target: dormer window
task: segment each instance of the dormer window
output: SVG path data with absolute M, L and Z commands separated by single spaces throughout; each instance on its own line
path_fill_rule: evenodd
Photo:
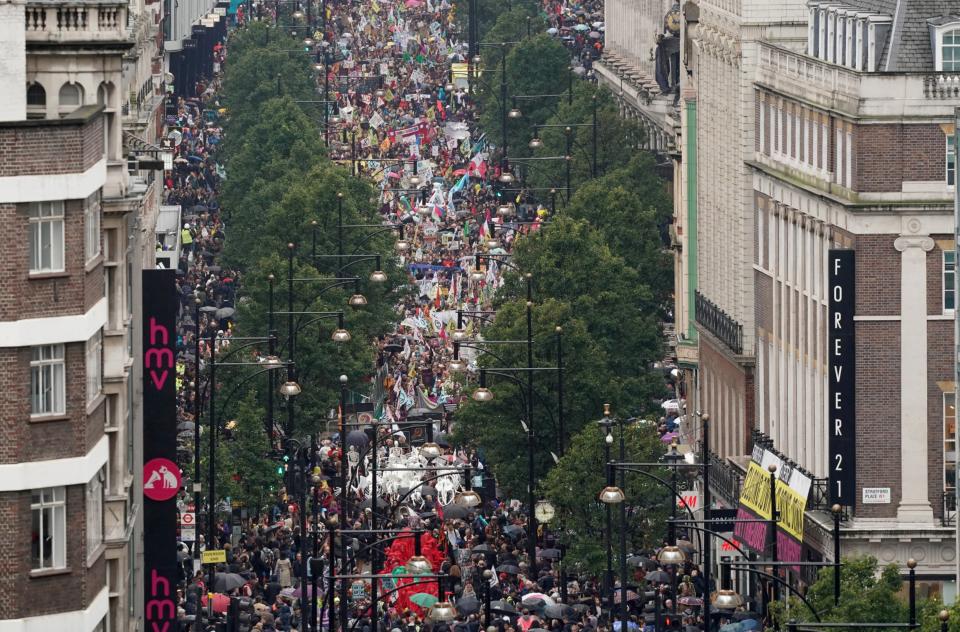
M 960 25 L 956 29 L 946 32 L 942 35 L 940 55 L 942 66 L 939 70 L 947 72 L 956 72 L 960 71 Z
M 824 61 L 859 71 L 878 71 L 880 59 L 892 21 L 890 16 L 867 12 L 830 2 L 814 0 L 808 3 L 809 12 L 807 46 L 808 54 Z
M 937 17 L 927 20 L 931 44 L 934 54 L 935 71 L 940 72 L 960 72 L 960 16 L 954 15 Z

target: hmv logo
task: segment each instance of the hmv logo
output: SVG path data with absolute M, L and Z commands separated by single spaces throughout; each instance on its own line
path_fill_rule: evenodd
M 150 625 L 149 632 L 170 632 L 171 621 L 176 619 L 176 605 L 171 594 L 172 587 L 168 579 L 158 574 L 155 569 L 151 569 L 150 578 L 148 586 L 148 599 L 145 605 L 146 622 Z
M 156 390 L 162 391 L 170 374 L 174 367 L 174 355 L 170 348 L 170 341 L 171 333 L 166 326 L 158 323 L 154 317 L 150 317 L 148 323 L 148 337 L 149 347 L 145 350 L 144 359 L 144 368 Z

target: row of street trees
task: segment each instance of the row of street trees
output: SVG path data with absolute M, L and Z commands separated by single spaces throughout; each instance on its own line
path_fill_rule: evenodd
M 499 485 L 509 496 L 524 497 L 527 484 L 534 484 L 558 511 L 550 529 L 562 527 L 568 562 L 597 573 L 606 563 L 599 533 L 603 533 L 605 512 L 595 498 L 605 483 L 603 434 L 596 423 L 607 401 L 618 416 L 658 418 L 657 404 L 665 392 L 663 374 L 649 367 L 664 355 L 661 327 L 672 292 L 672 261 L 659 236 L 672 211 L 664 181 L 656 175 L 654 157 L 640 149 L 641 130 L 620 116 L 616 100 L 608 91 L 578 79 L 573 84 L 573 99 L 568 103 L 570 54 L 557 39 L 543 34 L 542 17 L 526 4 L 516 4 L 482 32 L 481 42 L 510 41 L 514 44 L 481 48 L 483 73 L 479 88 L 480 125 L 492 143 L 500 143 L 502 107 L 511 108 L 514 95 L 557 94 L 561 97 L 517 100 L 522 117 L 508 119 L 509 158 L 565 155 L 564 125 L 572 128 L 571 200 L 561 202 L 545 227 L 516 241 L 512 263 L 533 277 L 534 366 L 552 366 L 556 361 L 556 326 L 563 327 L 565 450 L 561 455 L 555 380 L 552 373 L 536 373 L 534 412 L 536 481 L 528 481 L 524 431 L 518 420 L 523 416 L 523 389 L 509 380 L 490 376 L 488 383 L 496 398 L 490 403 L 466 402 L 456 413 L 458 439 L 475 444 L 493 467 Z M 663 520 L 669 512 L 669 493 L 644 478 L 628 476 L 626 492 L 629 500 L 628 538 L 631 551 L 659 545 L 664 534 Z M 526 337 L 526 300 L 524 279 L 510 272 L 496 302 L 496 319 L 484 332 L 484 338 L 520 340 Z M 664 450 L 654 424 L 631 424 L 624 428 L 628 461 L 658 461 Z M 556 188 L 562 201 L 566 176 L 566 161 L 541 161 L 524 173 L 527 187 Z M 495 348 L 500 359 L 481 355 L 480 367 L 526 366 L 525 347 L 514 345 Z M 597 178 L 591 178 L 594 105 L 597 109 Z M 500 59 L 505 54 L 508 103 L 501 104 Z M 543 147 L 532 151 L 527 144 L 540 124 Z M 538 34 L 525 36 L 526 16 L 539 23 Z M 539 197 L 549 206 L 549 194 L 538 192 Z
M 288 311 L 289 245 L 293 243 L 293 312 L 344 312 L 345 326 L 353 338 L 345 344 L 330 340 L 338 319 L 307 315 L 294 315 L 296 377 L 303 390 L 296 400 L 294 435 L 298 437 L 326 428 L 338 403 L 341 374 L 346 375 L 351 389 L 363 392 L 375 358 L 371 340 L 393 329 L 398 289 L 404 281 L 393 257 L 395 233 L 373 229 L 345 229 L 341 252 L 382 254 L 381 268 L 389 275 L 386 283 L 374 284 L 366 280 L 375 267 L 375 261 L 358 261 L 338 273 L 338 259 L 329 256 L 338 252 L 338 204 L 342 204 L 343 224 L 379 224 L 374 192 L 368 184 L 328 158 L 323 142 L 322 107 L 316 86 L 315 72 L 300 40 L 262 22 L 255 22 L 231 34 L 229 57 L 224 76 L 222 100 L 229 113 L 221 158 L 227 173 L 221 196 L 227 227 L 223 264 L 241 272 L 236 336 L 265 336 L 269 333 L 270 275 L 274 275 L 274 311 Z M 267 482 L 278 488 L 277 461 L 266 458 L 271 448 L 263 429 L 267 414 L 265 377 L 253 378 L 232 402 L 218 402 L 220 420 L 237 419 L 229 440 L 221 443 L 220 467 L 222 492 L 253 507 L 269 495 Z M 359 277 L 359 287 L 369 303 L 358 310 L 347 305 L 354 284 L 327 290 L 336 277 Z M 278 356 L 291 358 L 286 314 L 273 317 L 273 329 L 278 334 Z M 219 395 L 229 394 L 245 375 L 241 371 L 224 372 Z M 274 419 L 287 423 L 286 402 L 274 396 Z M 323 257 L 312 258 L 313 243 Z M 266 344 L 257 351 L 266 354 Z

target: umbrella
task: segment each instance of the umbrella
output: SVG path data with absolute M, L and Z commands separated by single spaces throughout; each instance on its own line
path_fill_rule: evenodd
M 603 26 L 604 24 L 603 22 L 599 21 L 594 21 L 592 24 L 593 28 L 599 28 Z
M 669 574 L 661 570 L 657 570 L 649 573 L 645 577 L 646 581 L 653 583 L 668 583 L 672 580 Z
M 384 351 L 389 352 L 400 352 L 403 350 L 403 346 L 399 344 L 395 343 L 391 343 L 384 346 Z
M 430 608 L 438 601 L 438 597 L 428 593 L 417 593 L 410 596 L 410 601 L 415 604 L 424 608 Z
M 601 37 L 601 33 L 597 31 L 592 31 L 587 35 L 591 38 L 594 39 L 598 39 Z
M 740 621 L 741 630 L 745 632 L 753 630 L 756 630 L 760 628 L 760 622 L 756 619 L 745 619 Z
M 286 597 L 293 597 L 295 590 L 293 587 L 288 587 L 281 590 L 280 595 Z
M 638 599 L 639 595 L 634 591 L 628 590 L 627 593 L 627 601 L 633 601 Z M 614 596 L 614 603 L 620 603 L 622 599 L 622 591 L 619 589 L 615 589 Z
M 437 497 L 437 491 L 435 487 L 428 485 L 424 485 L 420 487 L 420 492 L 421 496 L 426 496 Z
M 346 442 L 347 446 L 355 446 L 362 449 L 369 443 L 369 438 L 367 434 L 360 430 L 351 430 L 346 437 Z
M 200 157 L 195 155 L 190 155 L 192 156 L 188 156 L 188 160 L 192 162 L 197 163 L 201 162 L 204 160 Z
M 546 604 L 543 600 L 539 599 L 531 599 L 533 600 L 526 601 L 522 603 L 523 608 L 526 610 L 532 611 L 538 614 L 542 614 L 543 611 L 546 606 Z
M 758 613 L 751 611 L 743 611 L 739 612 L 735 612 L 732 617 L 735 621 L 758 620 L 762 618 Z
M 558 29 L 554 27 L 550 27 L 552 28 L 548 28 L 546 32 L 550 35 L 555 35 L 558 33 Z
M 537 592 L 533 592 L 523 595 L 522 602 L 525 606 L 528 601 L 539 600 L 543 601 L 547 605 L 555 605 L 556 602 L 550 597 L 545 594 Z
M 676 545 L 683 552 L 688 555 L 696 552 L 696 548 L 694 544 L 687 540 L 677 540 Z
M 694 607 L 701 607 L 703 604 L 703 600 L 700 598 L 692 596 L 684 596 L 679 599 L 678 603 L 682 605 Z
M 470 512 L 467 508 L 455 503 L 451 503 L 443 507 L 443 518 L 453 520 L 466 518 Z
M 480 602 L 474 597 L 467 596 L 456 601 L 456 610 L 463 615 L 473 614 L 479 612 L 480 606 Z
M 719 632 L 743 632 L 743 628 L 739 622 L 737 623 L 730 623 L 724 625 L 719 628 Z
M 486 544 L 481 544 L 473 547 L 472 546 L 471 553 L 493 553 L 494 551 L 490 545 Z
M 550 548 L 548 549 L 544 549 L 539 552 L 537 556 L 542 559 L 546 559 L 555 560 L 561 558 L 561 550 L 554 548 Z
M 214 579 L 213 587 L 216 592 L 228 592 L 245 584 L 248 581 L 238 574 L 234 573 L 217 573 Z
M 509 525 L 503 528 L 503 534 L 512 539 L 516 539 L 520 537 L 524 534 L 523 528 L 517 525 Z
M 573 615 L 575 611 L 570 607 L 562 604 L 547 605 L 544 611 L 545 616 L 556 619 L 566 619 Z
M 520 568 L 514 565 L 504 565 L 497 569 L 499 572 L 514 575 L 519 575 L 521 571 L 520 572 Z
M 209 313 L 215 312 L 219 309 L 218 308 L 214 306 L 204 306 L 200 308 L 201 313 L 202 312 Z
M 634 555 L 627 558 L 626 562 L 628 566 L 642 568 L 645 570 L 655 570 L 658 566 L 657 562 L 646 557 L 638 555 Z
M 679 434 L 675 432 L 668 432 L 661 436 L 661 441 L 668 444 L 672 442 L 678 438 Z
M 588 612 L 591 607 L 584 603 L 578 603 L 571 606 L 570 607 L 574 612 L 580 614 Z
M 234 307 L 222 307 L 215 312 L 215 318 L 220 319 L 228 318 L 234 315 L 236 311 Z
M 589 26 L 585 24 L 578 24 L 573 27 L 574 30 L 582 32 L 582 31 L 586 31 L 591 30 Z
M 490 607 L 491 611 L 495 611 L 504 614 L 517 614 L 517 609 L 513 605 L 506 601 L 502 600 L 492 601 Z
M 466 174 L 468 172 L 464 169 L 458 169 L 453 172 L 453 175 L 458 176 L 462 176 Z
M 230 601 L 230 597 L 224 594 L 217 593 L 213 595 L 213 609 L 215 613 L 226 613 L 229 607 Z M 207 607 L 208 598 L 206 594 L 201 595 L 201 604 L 203 607 Z
M 195 429 L 195 425 L 194 422 L 186 421 L 178 424 L 176 429 L 179 431 L 191 431 Z

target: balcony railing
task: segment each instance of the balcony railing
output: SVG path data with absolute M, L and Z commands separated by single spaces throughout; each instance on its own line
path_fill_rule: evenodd
M 731 505 L 738 505 L 743 477 L 739 471 L 728 462 L 710 451 L 709 458 L 711 489 L 723 498 L 725 502 Z
M 955 99 L 960 98 L 960 73 L 939 73 L 941 74 L 929 75 L 924 76 L 923 85 L 924 96 L 929 99 Z
M 941 525 L 945 527 L 950 527 L 956 525 L 957 509 L 956 489 L 950 489 L 942 492 L 942 506 Z
M 739 355 L 743 350 L 743 326 L 712 302 L 697 291 L 695 306 L 696 321 L 702 325 L 735 353 Z
M 29 2 L 25 10 L 25 21 L 26 39 L 31 42 L 94 41 L 121 41 L 126 39 L 127 4 L 111 0 L 102 4 L 79 4 L 63 2 L 45 2 L 34 0 Z

